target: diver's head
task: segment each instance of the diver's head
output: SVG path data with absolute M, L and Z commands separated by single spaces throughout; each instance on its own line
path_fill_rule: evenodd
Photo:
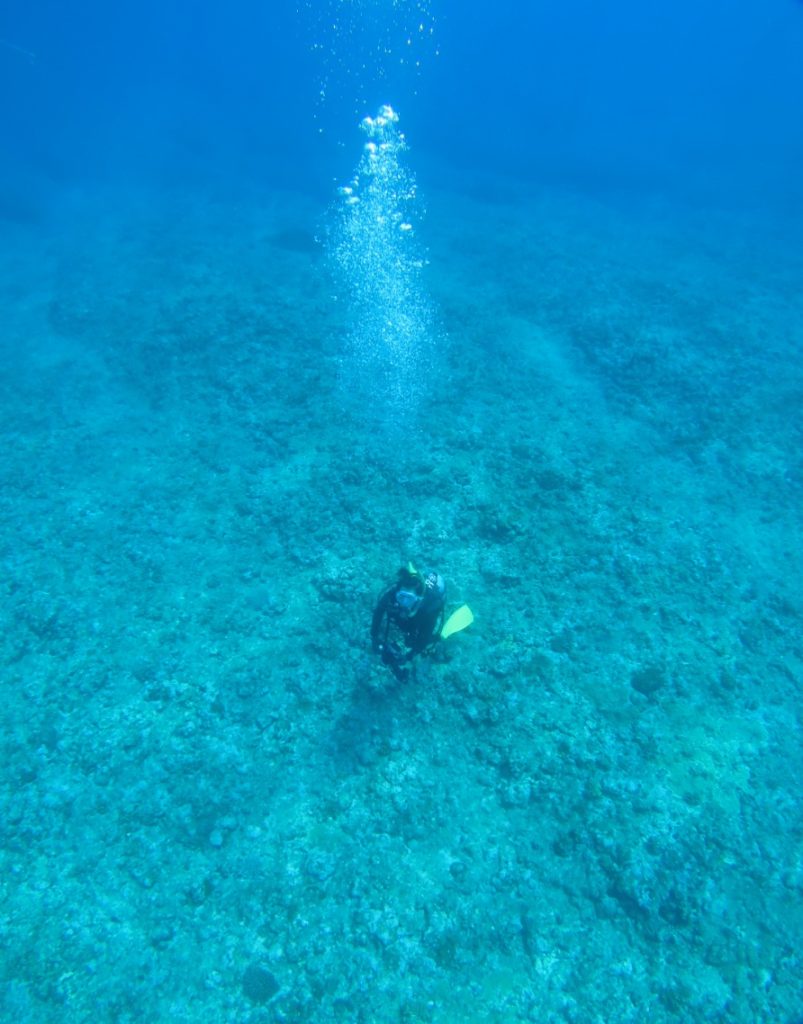
M 402 566 L 398 571 L 397 579 L 400 585 L 409 587 L 412 589 L 423 587 L 423 580 L 421 575 L 411 561 L 406 566 Z

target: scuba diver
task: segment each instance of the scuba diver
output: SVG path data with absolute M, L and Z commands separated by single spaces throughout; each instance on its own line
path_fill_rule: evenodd
M 446 587 L 443 578 L 432 570 L 422 574 L 411 565 L 398 571 L 397 580 L 383 591 L 374 609 L 371 626 L 372 648 L 391 669 L 397 678 L 404 679 L 407 675 L 406 665 L 416 656 L 434 645 L 441 636 L 446 598 Z

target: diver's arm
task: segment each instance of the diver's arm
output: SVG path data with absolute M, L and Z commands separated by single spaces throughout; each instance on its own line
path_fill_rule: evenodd
M 371 638 L 372 648 L 377 651 L 380 647 L 380 635 L 383 621 L 387 614 L 388 606 L 394 589 L 392 586 L 381 595 L 374 610 L 371 625 Z

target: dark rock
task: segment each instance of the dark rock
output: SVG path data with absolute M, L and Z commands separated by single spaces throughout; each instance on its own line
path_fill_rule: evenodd
M 269 1002 L 278 991 L 280 987 L 274 975 L 263 966 L 257 963 L 253 963 L 248 966 L 244 972 L 242 984 L 244 995 L 254 1003 L 263 1004 Z
M 649 666 L 649 667 L 634 671 L 631 676 L 631 686 L 638 692 L 646 696 L 650 696 L 666 685 L 666 679 L 664 674 L 657 666 Z
M 164 947 L 173 939 L 175 932 L 171 922 L 163 921 L 156 925 L 152 931 L 150 938 L 151 945 L 158 948 Z
M 550 649 L 554 652 L 560 654 L 567 654 L 571 653 L 574 643 L 572 632 L 568 629 L 564 629 L 558 634 L 552 636 L 549 642 Z
M 659 910 L 660 915 L 666 922 L 675 927 L 681 927 L 689 923 L 690 917 L 688 902 L 684 895 L 677 890 L 673 890 L 667 896 L 660 905 Z

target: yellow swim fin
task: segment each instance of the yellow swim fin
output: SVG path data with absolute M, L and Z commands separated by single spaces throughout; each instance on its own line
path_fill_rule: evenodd
M 440 636 L 444 640 L 453 634 L 463 630 L 469 626 L 474 621 L 474 617 L 468 605 L 463 605 L 450 615 L 442 628 Z

